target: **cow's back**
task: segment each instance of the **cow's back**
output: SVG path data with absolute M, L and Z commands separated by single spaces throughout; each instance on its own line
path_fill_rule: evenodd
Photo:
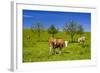
M 57 43 L 58 47 L 60 47 L 61 48 L 65 46 L 65 43 L 63 39 L 57 39 Z
M 62 48 L 65 46 L 65 43 L 63 39 L 58 39 L 52 38 L 50 39 L 49 40 L 49 45 L 53 47 L 54 48 L 59 48 L 57 47 Z

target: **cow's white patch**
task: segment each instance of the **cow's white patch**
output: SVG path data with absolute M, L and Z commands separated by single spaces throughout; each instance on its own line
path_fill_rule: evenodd
M 65 45 L 67 48 L 68 44 L 68 41 L 65 41 Z

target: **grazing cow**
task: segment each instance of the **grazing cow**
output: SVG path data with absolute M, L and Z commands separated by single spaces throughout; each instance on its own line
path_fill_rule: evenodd
M 63 39 L 59 39 L 51 38 L 49 41 L 50 51 L 49 49 L 49 54 L 56 54 L 57 52 L 58 51 L 61 55 L 61 52 L 62 48 L 66 46 L 67 48 L 68 42 L 69 41 L 64 41 Z
M 81 36 L 83 37 L 78 38 L 78 41 L 80 44 L 84 44 L 85 42 L 85 36 Z

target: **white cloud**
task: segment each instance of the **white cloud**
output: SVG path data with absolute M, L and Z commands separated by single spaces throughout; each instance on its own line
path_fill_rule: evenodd
M 32 18 L 34 16 L 26 15 L 22 15 L 26 18 Z

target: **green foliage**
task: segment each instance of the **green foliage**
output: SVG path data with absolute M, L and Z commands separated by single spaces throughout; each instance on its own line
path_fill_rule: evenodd
M 67 33 L 69 33 L 71 37 L 71 41 L 73 42 L 74 35 L 77 33 L 77 23 L 73 21 L 68 22 L 70 23 L 65 24 L 64 29 Z
M 77 33 L 81 36 L 83 33 L 84 35 L 84 30 L 82 25 L 78 25 L 78 28 Z
M 59 32 L 58 31 L 57 28 L 53 25 L 51 25 L 48 29 L 48 33 L 53 35 L 52 36 L 53 38 L 55 34 Z
M 34 33 L 37 33 L 38 38 L 40 38 L 41 34 L 43 31 L 43 27 L 42 23 L 38 22 L 38 23 L 33 24 L 31 28 L 31 29 L 34 35 Z
M 74 40 L 74 36 L 78 34 L 81 34 L 79 35 L 83 34 L 84 31 L 82 25 L 80 25 L 76 22 L 72 21 L 69 22 L 64 25 L 64 31 L 70 35 L 72 43 Z

